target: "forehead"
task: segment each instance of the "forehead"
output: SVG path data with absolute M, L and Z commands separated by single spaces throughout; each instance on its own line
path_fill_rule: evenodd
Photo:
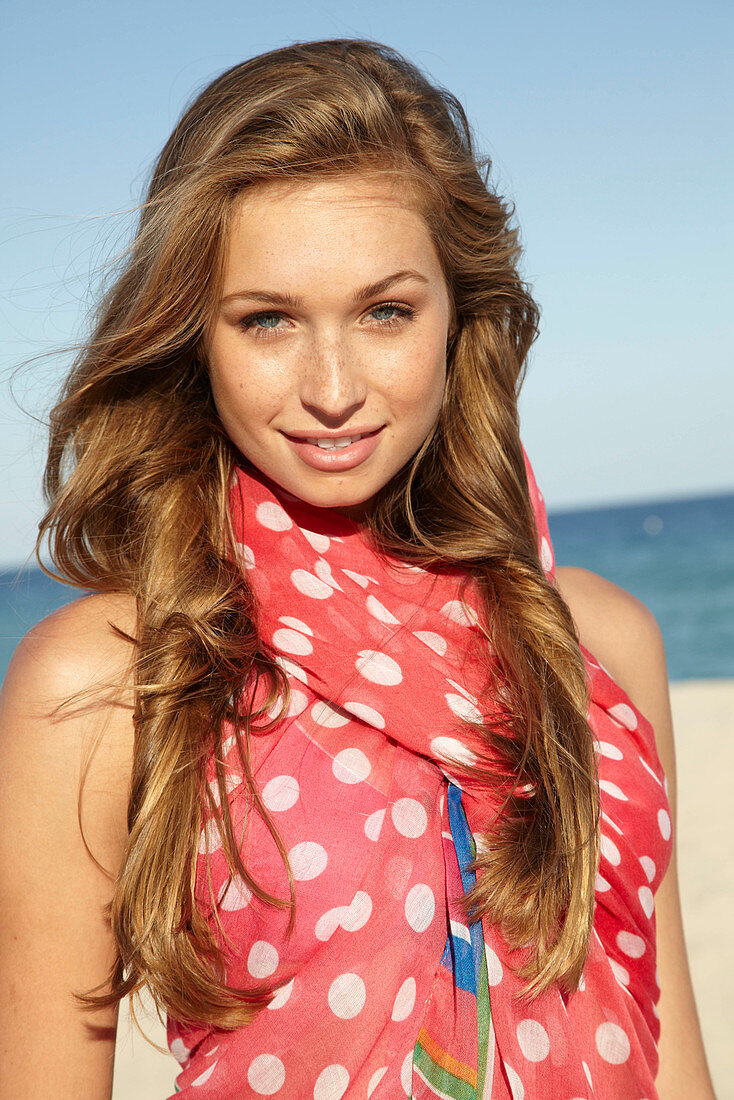
M 346 271 L 401 261 L 403 266 L 420 263 L 434 269 L 438 259 L 415 186 L 405 177 L 382 173 L 375 175 L 353 174 L 255 185 L 239 197 L 234 208 L 226 243 L 225 282 L 254 267 L 275 271 L 286 269 Z

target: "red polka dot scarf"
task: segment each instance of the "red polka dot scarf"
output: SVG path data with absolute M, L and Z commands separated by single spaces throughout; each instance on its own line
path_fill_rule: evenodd
M 176 1092 L 219 1100 L 271 1096 L 296 1100 L 392 1100 L 404 1096 L 480 1100 L 653 1099 L 657 1059 L 654 894 L 669 861 L 671 830 L 664 781 L 650 725 L 592 656 L 584 651 L 591 688 L 590 722 L 596 740 L 603 816 L 594 931 L 580 989 L 568 997 L 555 987 L 535 1002 L 525 1002 L 500 930 L 486 922 L 468 925 L 455 899 L 471 886 L 476 838 L 491 820 L 492 799 L 460 783 L 451 766 L 474 759 L 472 732 L 460 719 L 482 717 L 483 672 L 476 654 L 483 641 L 469 587 L 460 599 L 460 570 L 425 571 L 382 558 L 368 547 L 357 525 L 334 511 L 306 506 L 260 476 L 240 470 L 232 493 L 232 513 L 241 561 L 258 602 L 260 634 L 287 673 L 292 693 L 287 716 L 272 733 L 252 737 L 252 762 L 259 790 L 287 850 L 296 892 L 295 927 L 287 932 L 288 912 L 264 904 L 240 881 L 229 881 L 218 831 L 209 823 L 201 833 L 197 901 L 212 922 L 209 874 L 223 931 L 228 981 L 242 987 L 269 981 L 277 987 L 276 997 L 248 1028 L 226 1033 L 169 1020 L 170 1048 L 181 1063 Z M 235 825 L 244 827 L 243 858 L 260 886 L 283 899 L 289 896 L 286 872 L 273 838 L 256 814 L 246 815 L 244 788 L 230 752 L 230 804 Z M 542 501 L 528 466 L 529 487 L 538 518 L 542 565 L 553 576 L 553 557 Z

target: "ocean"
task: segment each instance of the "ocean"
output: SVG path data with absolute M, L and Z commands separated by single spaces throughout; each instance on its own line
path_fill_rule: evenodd
M 580 566 L 604 576 L 634 594 L 650 608 L 661 627 L 665 643 L 670 680 L 734 677 L 734 494 L 564 512 L 550 513 L 549 522 L 558 564 Z M 50 579 L 37 568 L 0 571 L 0 675 L 4 675 L 11 653 L 24 633 L 47 614 L 79 593 Z

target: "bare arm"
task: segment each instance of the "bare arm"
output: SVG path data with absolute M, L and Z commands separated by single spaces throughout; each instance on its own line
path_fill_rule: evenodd
M 126 809 L 132 750 L 132 702 L 125 686 L 131 646 L 113 634 L 108 619 L 131 631 L 131 606 L 121 597 L 94 596 L 66 606 L 33 629 L 16 650 L 0 699 L 0 980 L 0 1100 L 34 1100 L 51 1094 L 58 1100 L 110 1100 L 117 1009 L 84 1011 L 72 996 L 105 982 L 116 952 L 104 910 L 112 895 L 126 837 Z M 54 708 L 73 693 L 109 681 L 117 687 L 54 715 Z M 82 800 L 82 821 L 86 842 L 107 873 L 98 867 L 85 848 L 78 818 L 78 798 L 83 769 L 87 768 Z
M 653 726 L 660 759 L 666 774 L 675 834 L 676 808 L 676 774 L 674 742 L 664 647 L 660 630 L 652 614 L 639 600 L 610 582 L 583 569 L 563 568 L 557 570 L 557 585 L 571 611 L 582 643 L 598 658 Z M 659 1075 L 656 1082 L 661 1100 L 715 1100 L 708 1070 L 691 981 L 683 931 L 675 851 L 669 868 L 656 896 L 658 967 L 661 989 L 659 1008 L 661 1024 Z

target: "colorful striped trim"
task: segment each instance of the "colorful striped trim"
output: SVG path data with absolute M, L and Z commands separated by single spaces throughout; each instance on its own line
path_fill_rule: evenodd
M 477 1100 L 477 1075 L 475 1070 L 456 1059 L 438 1046 L 426 1033 L 425 1029 L 421 1029 L 416 1045 L 413 1062 L 414 1069 L 418 1071 L 426 1084 L 440 1097 L 445 1097 L 449 1100 Z
M 453 972 L 455 986 L 475 996 L 477 1007 L 477 1068 L 467 1065 L 445 1050 L 422 1028 L 419 1034 L 413 1057 L 413 1068 L 434 1095 L 444 1100 L 480 1100 L 484 1095 L 488 1069 L 491 1081 L 490 1043 L 493 1038 L 485 948 L 481 920 L 468 926 L 469 942 L 465 942 L 464 927 L 450 927 L 442 964 Z M 467 868 L 475 856 L 475 845 L 461 799 L 461 790 L 449 781 L 448 794 L 449 821 L 464 891 L 468 892 L 475 883 L 475 874 Z

